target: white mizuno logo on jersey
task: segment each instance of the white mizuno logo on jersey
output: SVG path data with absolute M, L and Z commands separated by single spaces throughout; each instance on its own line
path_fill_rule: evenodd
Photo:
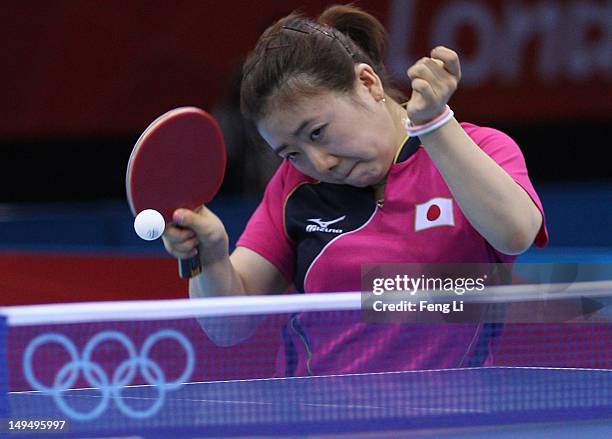
M 320 218 L 307 219 L 307 221 L 315 223 L 316 224 L 308 224 L 306 227 L 306 232 L 313 233 L 311 232 L 316 232 L 333 233 L 338 234 L 343 233 L 342 229 L 329 228 L 330 225 L 337 223 L 345 219 L 347 216 L 343 216 L 336 219 L 328 221 L 324 221 Z

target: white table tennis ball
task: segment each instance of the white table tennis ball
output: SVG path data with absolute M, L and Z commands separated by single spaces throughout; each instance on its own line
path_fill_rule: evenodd
M 158 211 L 151 209 L 145 209 L 136 216 L 134 223 L 134 228 L 138 236 L 144 240 L 151 241 L 159 238 L 164 233 L 165 223 L 163 216 Z

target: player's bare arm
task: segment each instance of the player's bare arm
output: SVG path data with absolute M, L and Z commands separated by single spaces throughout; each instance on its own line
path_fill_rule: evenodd
M 465 215 L 477 231 L 497 250 L 506 254 L 519 254 L 525 251 L 532 243 L 542 224 L 542 215 L 527 193 L 489 156 L 467 135 L 454 117 L 451 121 L 438 129 L 420 137 L 424 147 L 435 163 Z M 426 122 L 443 112 L 448 101 L 456 89 L 461 77 L 460 60 L 455 52 L 445 47 L 437 47 L 431 51 L 431 57 L 420 60 L 408 70 L 413 89 L 407 108 L 408 117 L 416 123 Z

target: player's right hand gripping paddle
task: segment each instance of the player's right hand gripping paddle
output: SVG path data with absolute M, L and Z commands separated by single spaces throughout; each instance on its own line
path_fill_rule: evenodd
M 221 131 L 216 121 L 211 115 L 196 107 L 182 107 L 167 112 L 150 124 L 137 141 L 129 159 L 126 176 L 126 189 L 128 201 L 133 214 L 136 215 L 147 208 L 159 211 L 167 223 L 171 222 L 173 213 L 177 208 L 185 208 L 193 210 L 211 201 L 219 189 L 223 180 L 226 164 L 226 149 Z M 179 261 L 179 275 L 183 278 L 190 278 L 201 272 L 199 255 L 191 259 Z

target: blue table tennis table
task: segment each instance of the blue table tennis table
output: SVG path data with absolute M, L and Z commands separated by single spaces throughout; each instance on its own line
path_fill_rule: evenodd
M 453 438 L 482 437 L 515 438 L 518 433 L 524 438 L 595 438 L 612 437 L 612 370 L 491 367 L 370 374 L 187 383 L 174 392 L 167 392 L 161 400 L 161 409 L 153 416 L 141 419 L 127 417 L 117 409 L 116 397 L 109 398 L 104 412 L 97 418 L 87 421 L 70 420 L 67 435 L 78 437 L 100 437 L 137 435 L 141 437 L 335 437 L 393 438 L 434 437 Z M 68 419 L 50 396 L 37 391 L 8 393 L 10 419 Z M 121 392 L 121 402 L 133 407 L 148 406 L 160 402 L 160 393 L 152 385 L 124 387 Z M 95 388 L 63 391 L 62 400 L 71 407 L 86 411 L 97 405 L 102 397 Z

